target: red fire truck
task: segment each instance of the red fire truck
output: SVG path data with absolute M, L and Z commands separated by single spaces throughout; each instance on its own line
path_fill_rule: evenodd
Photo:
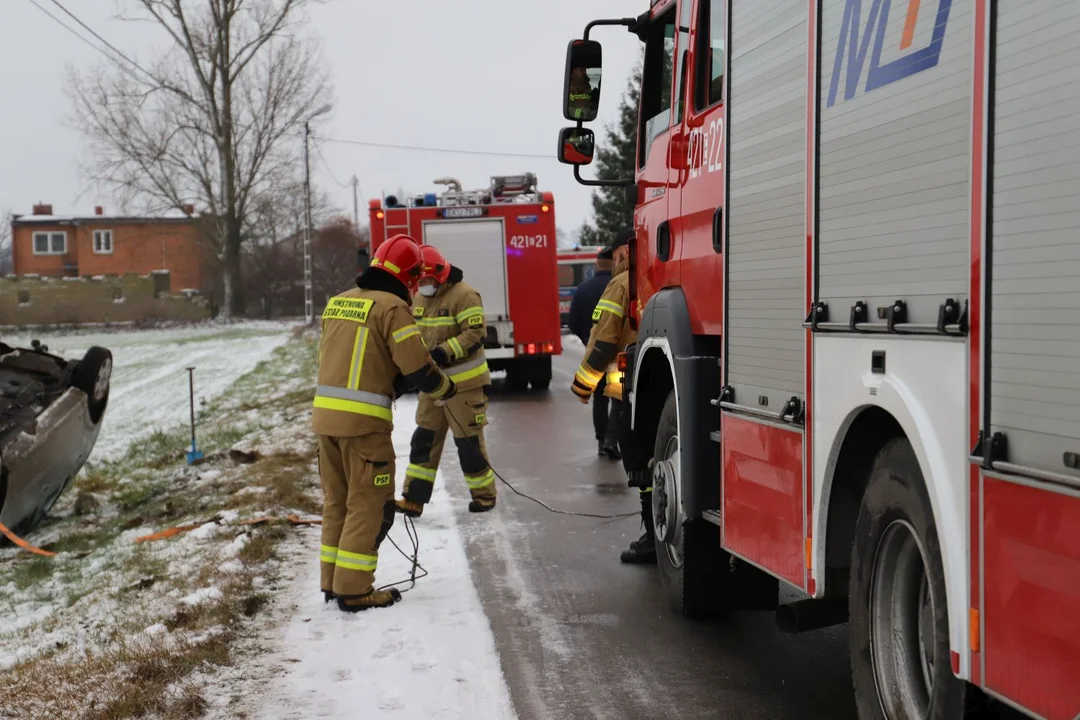
M 567 325 L 570 306 L 574 295 L 579 285 L 594 274 L 597 255 L 599 251 L 597 248 L 577 249 L 557 252 L 559 311 L 562 325 Z
M 478 190 L 463 190 L 460 182 L 452 178 L 436 179 L 434 183 L 448 186 L 442 194 L 428 193 L 400 201 L 395 195 L 369 201 L 372 252 L 393 234 L 406 233 L 423 243 L 437 247 L 452 264 L 464 270 L 465 280 L 482 295 L 488 335 L 484 350 L 491 371 L 506 370 L 508 388 L 546 390 L 551 382 L 552 356 L 562 353 L 556 263 L 555 208 L 552 192 L 538 192 L 535 175 L 527 173 L 515 176 L 492 177 L 490 187 Z
M 989 695 L 1039 718 L 1073 720 L 1080 712 L 1080 235 L 1080 43 L 1080 3 L 887 0 L 654 0 L 641 17 L 593 22 L 568 48 L 564 115 L 577 125 L 561 131 L 560 156 L 568 140 L 592 133 L 581 122 L 597 117 L 601 49 L 588 35 L 596 25 L 625 25 L 645 44 L 635 176 L 624 181 L 636 200 L 631 286 L 636 342 L 624 357 L 635 444 L 648 448 L 661 578 L 675 608 L 687 614 L 776 606 L 779 581 L 807 598 L 775 608 L 781 629 L 797 632 L 847 621 L 859 717 L 960 719 L 966 702 Z

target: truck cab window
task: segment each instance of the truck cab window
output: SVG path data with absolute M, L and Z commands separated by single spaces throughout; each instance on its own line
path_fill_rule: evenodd
M 665 20 L 657 21 L 650 29 L 647 37 L 642 78 L 641 125 L 639 132 L 639 165 L 644 168 L 654 139 L 669 129 L 671 120 L 675 35 L 675 15 L 670 12 Z
M 726 60 L 725 54 L 726 36 L 726 10 L 724 0 L 700 0 L 700 15 L 698 27 L 704 30 L 699 32 L 697 54 L 698 61 L 695 85 L 695 105 L 697 110 L 701 110 L 721 102 L 723 98 L 723 82 Z

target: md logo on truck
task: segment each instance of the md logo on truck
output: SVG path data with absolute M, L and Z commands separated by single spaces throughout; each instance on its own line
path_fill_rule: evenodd
M 921 8 L 921 0 L 908 0 L 898 47 L 898 51 L 903 54 L 883 65 L 881 61 L 887 33 L 891 25 L 895 27 L 901 13 L 897 12 L 895 18 L 891 17 L 891 0 L 846 0 L 826 106 L 831 108 L 836 102 L 836 97 L 846 58 L 846 72 L 844 76 L 844 101 L 854 98 L 863 74 L 863 68 L 872 40 L 873 49 L 863 92 L 869 92 L 936 66 L 939 61 L 946 31 L 952 0 L 939 0 L 932 33 L 929 44 L 915 51 L 909 51 L 913 42 Z M 864 25 L 862 11 L 868 7 L 868 11 Z

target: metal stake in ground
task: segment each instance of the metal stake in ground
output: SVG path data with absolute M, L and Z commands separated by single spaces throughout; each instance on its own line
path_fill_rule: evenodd
M 189 374 L 189 393 L 190 415 L 191 439 L 191 450 L 186 454 L 187 464 L 192 465 L 204 458 L 203 453 L 197 449 L 195 429 L 194 392 L 194 386 L 193 375 L 194 367 L 186 367 Z

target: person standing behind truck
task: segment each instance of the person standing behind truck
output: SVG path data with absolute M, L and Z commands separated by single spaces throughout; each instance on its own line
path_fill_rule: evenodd
M 367 270 L 357 278 L 356 287 L 330 299 L 323 313 L 312 427 L 318 438 L 318 467 L 324 494 L 321 547 L 321 587 L 327 602 L 337 599 L 339 609 L 345 613 L 390 606 L 402 598 L 398 590 L 376 590 L 373 585 L 380 547 L 394 521 L 395 451 L 391 437 L 393 426 L 392 405 L 403 378 L 431 397 L 447 400 L 455 396 L 455 385 L 430 358 L 409 310 L 411 290 L 421 274 L 421 249 L 410 236 L 396 235 L 379 247 Z
M 611 278 L 614 263 L 612 249 L 606 248 L 598 253 L 596 260 L 596 273 L 579 285 L 572 299 L 568 315 L 568 324 L 571 331 L 587 346 L 593 325 L 592 316 Z M 617 460 L 621 458 L 618 448 L 618 424 L 619 400 L 607 396 L 604 391 L 606 387 L 606 378 L 601 378 L 593 395 L 593 420 L 595 435 L 598 445 L 598 455 Z
M 622 386 L 615 363 L 618 354 L 636 339 L 636 333 L 629 325 L 629 241 L 635 234 L 631 228 L 619 232 L 611 246 L 615 266 L 612 277 L 593 312 L 592 318 L 595 324 L 591 332 L 583 360 L 576 373 L 571 388 L 580 401 L 587 404 L 601 379 L 607 377 L 607 386 L 604 393 L 622 401 Z M 620 555 L 624 563 L 656 563 L 656 555 L 651 496 L 652 491 L 651 480 L 647 473 L 634 472 L 628 474 L 628 483 L 639 489 L 644 534 Z M 626 403 L 620 403 L 619 421 L 621 453 L 624 457 L 624 469 L 631 460 L 637 461 L 641 450 L 627 442 L 629 433 L 629 414 Z
M 496 503 L 495 475 L 487 460 L 483 429 L 487 424 L 487 388 L 491 382 L 483 348 L 486 332 L 482 302 L 479 293 L 463 280 L 462 270 L 452 266 L 436 248 L 426 245 L 422 247 L 423 269 L 414 310 L 414 317 L 434 361 L 457 385 L 458 393 L 454 400 L 444 406 L 436 403 L 437 396 L 422 393 L 416 411 L 416 429 L 413 434 L 403 497 L 396 502 L 398 511 L 415 518 L 422 514 L 424 504 L 430 501 L 447 431 L 452 430 L 460 464 L 471 494 L 470 512 L 485 512 L 494 508 Z

